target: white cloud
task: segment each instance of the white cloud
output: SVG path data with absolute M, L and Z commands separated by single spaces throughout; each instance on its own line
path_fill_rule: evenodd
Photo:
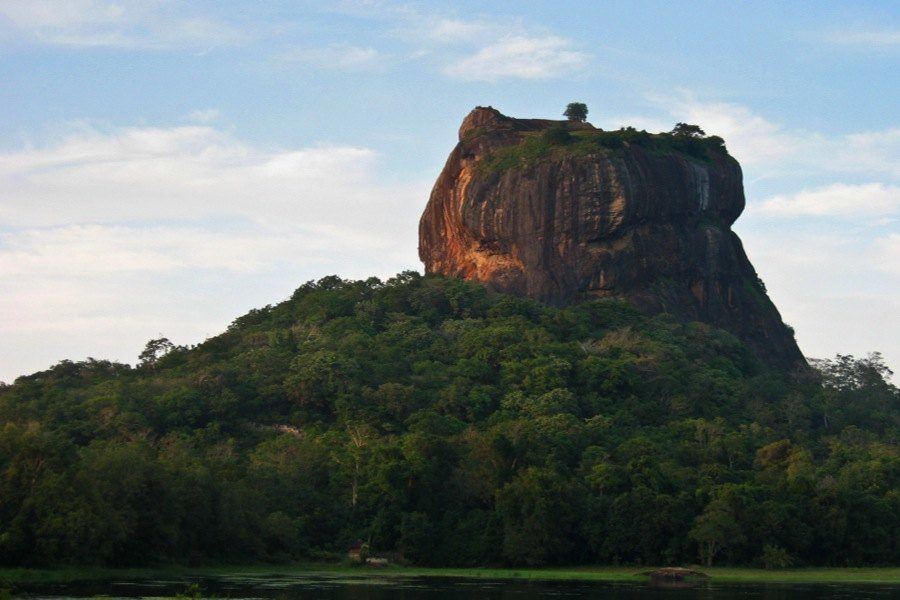
M 217 120 L 221 115 L 220 110 L 213 108 L 209 108 L 207 109 L 199 109 L 193 111 L 186 116 L 186 120 L 200 124 L 209 124 Z
M 281 54 L 278 58 L 278 62 L 285 64 L 300 64 L 328 70 L 359 72 L 378 70 L 385 68 L 388 57 L 372 47 L 362 47 L 344 44 L 332 44 L 321 48 L 299 48 Z
M 853 185 L 838 183 L 827 186 L 803 190 L 794 194 L 778 195 L 765 199 L 754 211 L 773 215 L 796 216 L 808 215 L 815 216 L 879 216 L 892 215 L 900 212 L 900 187 L 876 183 Z
M 303 281 L 332 273 L 349 277 L 386 276 L 416 265 L 416 218 L 427 197 L 430 182 L 394 183 L 381 172 L 378 155 L 366 148 L 323 146 L 282 149 L 264 148 L 246 144 L 212 127 L 195 125 L 166 128 L 142 127 L 102 130 L 85 127 L 51 143 L 0 154 L 0 188 L 5 192 L 0 208 L 0 369 L 0 381 L 44 367 L 64 357 L 77 358 L 90 355 L 132 360 L 146 340 L 163 332 L 181 343 L 196 342 L 223 329 L 234 316 L 283 296 Z
M 416 4 L 376 1 L 342 2 L 323 9 L 392 24 L 391 36 L 410 46 L 403 54 L 406 59 L 421 60 L 426 58 L 433 61 L 445 76 L 470 81 L 496 81 L 506 79 L 543 80 L 566 77 L 582 72 L 589 65 L 590 55 L 575 48 L 573 40 L 556 35 L 542 26 L 526 23 L 516 15 L 468 16 L 460 19 L 453 11 L 417 8 Z M 312 58 L 318 58 L 318 50 Z
M 71 0 L 64 2 L 53 0 L 7 0 L 0 8 L 0 13 L 19 27 L 36 29 L 49 28 L 61 29 L 89 25 L 97 25 L 123 22 L 126 18 L 127 10 L 121 3 L 96 0 Z
M 900 279 L 900 233 L 893 233 L 877 240 L 873 245 L 875 250 L 876 262 L 876 268 L 881 271 L 892 275 Z
M 829 357 L 837 353 L 863 355 L 872 351 L 882 351 L 888 363 L 894 365 L 900 364 L 900 283 L 900 235 L 890 234 L 869 240 L 841 230 L 809 232 L 758 227 L 749 219 L 740 224 L 742 240 L 749 256 L 767 287 L 769 294 L 786 322 L 794 326 L 800 346 L 807 356 Z
M 731 153 L 743 163 L 751 164 L 777 161 L 794 152 L 797 139 L 778 125 L 753 112 L 745 106 L 723 103 L 707 103 L 687 100 L 678 104 L 669 111 L 679 120 L 684 122 L 700 124 L 708 134 L 722 136 L 725 140 Z
M 510 78 L 529 79 L 546 79 L 564 77 L 587 67 L 588 59 L 586 54 L 573 50 L 571 41 L 556 36 L 531 37 L 523 35 L 513 35 L 485 46 L 470 56 L 464 57 L 447 66 L 444 71 L 447 75 L 462 79 L 476 81 L 493 81 Z
M 698 124 L 710 135 L 718 135 L 724 138 L 729 150 L 743 165 L 764 173 L 768 177 L 787 174 L 832 173 L 836 172 L 884 176 L 900 178 L 900 128 L 893 127 L 883 130 L 831 136 L 820 133 L 787 128 L 756 113 L 749 108 L 738 104 L 698 101 L 687 93 L 681 93 L 674 101 L 669 97 L 651 99 L 669 113 L 674 120 Z
M 346 146 L 272 150 L 248 146 L 210 126 L 190 125 L 168 128 L 125 128 L 108 131 L 85 128 L 48 147 L 25 149 L 0 155 L 0 185 L 4 190 L 4 201 L 0 206 L 0 224 L 17 227 L 44 227 L 80 223 L 111 223 L 127 221 L 242 218 L 261 222 L 300 223 L 328 221 L 337 209 L 351 213 L 340 220 L 344 228 L 355 226 L 366 232 L 366 224 L 354 219 L 374 216 L 367 210 L 382 203 L 400 202 L 406 195 L 395 196 L 396 188 L 384 183 L 373 191 L 372 184 L 377 181 L 374 153 L 370 149 Z
M 181 270 L 218 269 L 236 274 L 248 273 L 269 268 L 277 263 L 287 261 L 296 263 L 317 262 L 316 257 L 328 252 L 330 246 L 345 242 L 339 235 L 330 236 L 300 228 L 291 235 L 276 229 L 244 227 L 236 231 L 223 231 L 178 225 L 167 226 L 71 225 L 56 228 L 25 230 L 0 235 L 0 277 L 86 277 L 124 273 L 162 273 Z M 372 240 L 378 248 L 378 240 Z
M 494 27 L 484 21 L 443 18 L 439 18 L 423 28 L 430 40 L 439 43 L 458 43 L 482 39 L 496 33 Z
M 855 30 L 837 30 L 824 33 L 816 37 L 826 42 L 839 45 L 856 46 L 878 49 L 881 48 L 891 48 L 900 46 L 900 30 L 893 29 L 871 30 Z
M 397 18 L 397 27 L 393 32 L 393 36 L 405 41 L 432 47 L 440 47 L 453 45 L 480 46 L 505 36 L 516 34 L 527 34 L 527 30 L 516 20 L 505 19 L 501 28 L 495 20 L 471 19 L 463 19 L 436 14 L 405 13 Z
M 158 49 L 182 47 L 205 49 L 237 43 L 246 40 L 246 34 L 233 26 L 210 18 L 188 14 L 185 3 L 162 0 L 68 0 L 64 2 L 53 0 L 8 0 L 0 5 L 0 24 L 4 20 L 26 38 L 39 43 L 77 47 L 108 47 Z

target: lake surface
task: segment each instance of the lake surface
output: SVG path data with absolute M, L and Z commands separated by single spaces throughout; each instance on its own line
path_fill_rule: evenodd
M 633 583 L 501 581 L 464 579 L 408 578 L 369 578 L 306 576 L 267 576 L 226 577 L 211 579 L 126 581 L 30 586 L 15 590 L 14 598 L 65 600 L 105 596 L 104 600 L 143 598 L 153 599 L 170 598 L 185 592 L 190 583 L 199 583 L 207 596 L 237 599 L 313 600 L 483 600 L 532 600 L 542 598 L 567 599 L 624 599 L 647 600 L 664 599 L 681 600 L 694 599 L 717 600 L 735 599 L 796 600 L 828 599 L 886 600 L 900 597 L 900 586 L 844 584 L 731 584 L 706 581 L 691 587 L 658 587 L 639 580 Z

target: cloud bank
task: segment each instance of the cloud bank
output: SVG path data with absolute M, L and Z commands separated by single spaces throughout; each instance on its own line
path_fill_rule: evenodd
M 248 33 L 230 24 L 201 15 L 190 14 L 183 2 L 169 2 L 162 0 L 67 0 L 63 2 L 54 0 L 8 0 L 0 4 L 0 25 L 5 21 L 18 34 L 28 40 L 51 45 L 87 48 L 105 47 L 114 48 L 161 50 L 179 48 L 208 49 L 214 47 L 227 46 L 246 41 Z
M 401 268 L 416 268 L 416 218 L 431 183 L 393 183 L 379 172 L 379 156 L 365 147 L 337 146 L 273 149 L 249 145 L 211 126 L 187 125 L 173 127 L 132 127 L 104 130 L 84 126 L 48 144 L 0 154 L 0 187 L 5 193 L 0 213 L 0 334 L 6 340 L 0 351 L 0 381 L 45 367 L 66 355 L 76 358 L 87 346 L 99 355 L 131 361 L 146 339 L 164 332 L 177 341 L 198 341 L 221 330 L 231 319 L 252 307 L 272 301 L 309 278 L 335 272 L 348 277 L 389 276 Z
M 506 78 L 514 78 L 532 80 L 566 77 L 585 68 L 588 62 L 588 56 L 584 53 L 573 50 L 571 41 L 555 36 L 532 37 L 524 36 L 510 36 L 484 46 L 476 52 L 453 62 L 444 68 L 444 73 L 453 77 L 473 81 L 487 81 L 491 82 Z

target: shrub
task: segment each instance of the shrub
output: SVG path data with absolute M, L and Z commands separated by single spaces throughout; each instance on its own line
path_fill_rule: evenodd
M 794 560 L 786 550 L 776 545 L 768 544 L 764 546 L 763 551 L 759 558 L 759 561 L 765 569 L 785 569 L 793 566 Z
M 543 141 L 550 145 L 556 146 L 561 145 L 565 145 L 571 142 L 573 138 L 569 131 L 565 128 L 561 126 L 556 126 L 546 130 L 543 134 Z

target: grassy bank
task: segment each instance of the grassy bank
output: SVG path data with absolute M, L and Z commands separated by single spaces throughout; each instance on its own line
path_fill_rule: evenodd
M 68 567 L 55 569 L 0 569 L 0 587 L 7 586 L 93 581 L 134 580 L 164 578 L 179 578 L 188 579 L 215 577 L 234 579 L 271 575 L 288 576 L 330 576 L 371 578 L 392 577 L 432 577 L 486 579 L 580 581 L 639 581 L 651 567 L 618 567 L 596 566 L 557 568 L 519 569 L 475 568 L 428 568 L 392 566 L 378 569 L 334 564 L 315 563 L 310 564 L 230 566 L 192 568 L 175 566 L 162 568 L 121 569 Z M 900 584 L 900 567 L 864 568 L 820 568 L 777 570 L 720 567 L 700 568 L 717 582 L 752 583 L 857 583 Z

